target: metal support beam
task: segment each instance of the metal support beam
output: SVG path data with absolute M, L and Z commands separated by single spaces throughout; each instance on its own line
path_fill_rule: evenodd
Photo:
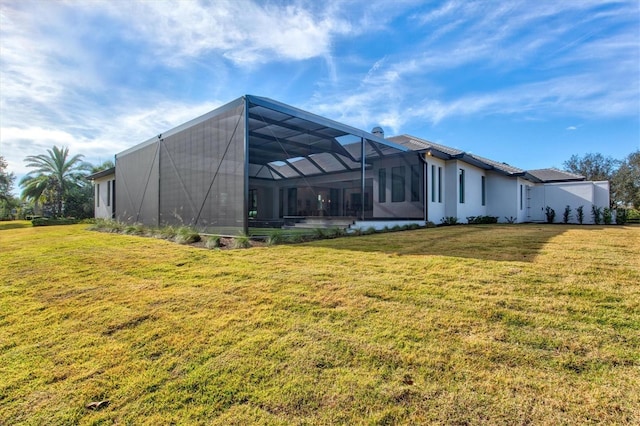
M 361 212 L 362 210 L 361 218 L 364 222 L 365 218 L 365 178 L 366 160 L 365 158 L 366 154 L 365 143 L 365 138 L 361 137 Z

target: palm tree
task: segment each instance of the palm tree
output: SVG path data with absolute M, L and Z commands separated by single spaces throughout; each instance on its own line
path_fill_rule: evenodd
M 90 169 L 90 165 L 82 161 L 83 155 L 79 154 L 69 158 L 69 151 L 68 147 L 59 148 L 55 146 L 51 149 L 47 150 L 47 154 L 25 157 L 26 166 L 34 169 L 21 180 L 20 184 L 23 188 L 22 197 L 34 200 L 36 204 L 44 198 L 51 198 L 56 208 L 56 214 L 63 215 L 63 205 L 68 192 L 71 188 L 80 184 L 82 178 L 86 175 L 86 171 Z

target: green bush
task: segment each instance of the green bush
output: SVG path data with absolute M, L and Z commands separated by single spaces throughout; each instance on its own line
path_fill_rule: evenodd
M 198 232 L 191 228 L 187 227 L 180 227 L 177 231 L 174 241 L 179 244 L 190 244 L 201 241 L 201 237 Z
M 485 216 L 481 215 L 479 216 L 471 216 L 467 217 L 467 222 L 470 224 L 492 224 L 497 223 L 498 219 L 498 217 L 490 216 Z
M 576 211 L 577 213 L 577 217 L 579 224 L 583 224 L 584 218 L 584 206 L 582 205 L 578 207 L 577 207 Z
M 456 225 L 459 223 L 457 217 L 449 216 L 450 217 L 445 217 L 441 218 L 441 225 L 443 226 L 447 226 Z
M 563 213 L 563 223 L 567 224 L 569 221 L 571 217 L 571 207 L 568 205 L 567 204 Z
M 616 210 L 616 224 L 621 225 L 623 225 L 627 223 L 628 215 L 627 209 L 619 208 L 617 209 Z
M 267 244 L 269 245 L 273 245 L 282 244 L 284 241 L 284 237 L 281 230 L 275 230 L 268 236 L 267 240 Z
M 551 206 L 546 206 L 545 211 L 545 212 L 547 223 L 553 223 L 556 215 L 555 210 L 550 207 Z
M 32 226 L 45 226 L 64 225 L 68 225 L 80 223 L 80 219 L 70 218 L 36 218 L 32 220 Z
M 221 237 L 216 235 L 215 235 L 207 237 L 205 243 L 205 247 L 209 249 L 221 248 Z
M 602 208 L 594 205 L 592 205 L 592 207 L 591 211 L 593 220 L 596 225 L 600 224 L 602 220 Z
M 232 247 L 236 249 L 242 249 L 251 247 L 250 239 L 249 236 L 245 235 L 241 235 L 236 237 L 233 239 Z
M 612 212 L 610 208 L 604 208 L 602 212 L 602 219 L 604 223 L 604 224 L 609 225 L 612 223 Z

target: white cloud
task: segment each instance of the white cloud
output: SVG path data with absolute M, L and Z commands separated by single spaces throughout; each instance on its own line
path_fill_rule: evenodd
M 337 15 L 338 10 L 330 8 L 315 14 L 303 4 L 293 3 L 285 4 L 256 2 L 244 0 L 217 0 L 210 2 L 169 0 L 159 1 L 134 2 L 123 8 L 120 2 L 101 2 L 100 6 L 112 16 L 128 24 L 129 37 L 143 41 L 152 47 L 159 60 L 178 66 L 186 59 L 194 58 L 213 51 L 221 54 L 235 64 L 244 65 L 268 62 L 274 59 L 297 61 L 330 55 L 332 38 L 336 35 L 348 34 L 353 31 L 351 23 Z M 95 8 L 96 2 L 86 3 L 86 8 Z
M 574 131 L 578 129 L 578 127 L 574 126 L 570 126 L 565 129 L 565 130 Z

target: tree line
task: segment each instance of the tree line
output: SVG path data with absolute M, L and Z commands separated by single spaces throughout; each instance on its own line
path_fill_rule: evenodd
M 22 189 L 21 197 L 17 198 L 12 195 L 15 175 L 7 171 L 7 162 L 0 155 L 0 220 L 10 218 L 40 215 L 59 217 L 90 218 L 94 216 L 94 193 L 91 183 L 87 179 L 88 175 L 115 166 L 111 160 L 96 166 L 83 161 L 84 156 L 80 154 L 71 156 L 68 148 L 55 146 L 43 154 L 28 156 L 24 160 L 31 171 L 20 180 L 19 184 Z M 575 154 L 562 164 L 566 171 L 583 176 L 588 180 L 600 181 L 605 180 L 610 182 L 611 208 L 631 208 L 640 209 L 640 149 L 621 160 L 606 157 L 599 153 L 591 153 L 580 156 Z
M 31 171 L 20 180 L 19 185 L 22 189 L 20 198 L 12 196 L 13 187 L 15 183 L 15 174 L 7 171 L 7 163 L 4 158 L 0 156 L 0 220 L 6 219 L 31 217 L 35 216 L 89 218 L 94 217 L 94 192 L 91 182 L 86 178 L 91 174 L 114 166 L 112 161 L 107 161 L 99 165 L 93 165 L 83 160 L 84 156 L 80 154 L 71 156 L 68 148 L 55 146 L 43 154 L 29 156 L 25 158 L 26 165 Z
M 583 176 L 588 180 L 597 181 L 610 181 L 610 202 L 612 208 L 629 208 L 640 209 L 640 150 L 637 150 L 621 160 L 615 159 L 609 156 L 604 156 L 599 153 L 589 153 L 582 156 L 574 155 L 564 162 L 563 166 L 566 171 Z

